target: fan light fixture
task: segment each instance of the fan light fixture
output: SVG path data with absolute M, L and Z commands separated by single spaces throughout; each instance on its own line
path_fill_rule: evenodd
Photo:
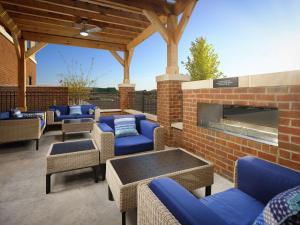
M 80 31 L 80 35 L 85 37 L 89 35 L 87 31 L 84 29 Z

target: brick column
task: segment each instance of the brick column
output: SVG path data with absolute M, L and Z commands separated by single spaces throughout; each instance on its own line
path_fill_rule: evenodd
M 121 84 L 117 87 L 119 87 L 120 103 L 120 110 L 129 109 L 131 104 L 130 103 L 130 99 L 132 95 L 130 95 L 130 93 L 135 91 L 135 85 L 133 84 Z
M 180 75 L 163 75 L 157 77 L 157 115 L 158 121 L 165 129 L 165 137 L 166 145 L 170 146 L 174 146 L 173 139 L 171 124 L 175 122 L 182 122 L 182 96 L 181 83 L 190 79 L 186 76 Z

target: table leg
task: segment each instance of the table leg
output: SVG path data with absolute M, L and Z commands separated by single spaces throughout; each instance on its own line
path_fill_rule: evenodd
M 100 169 L 101 177 L 101 181 L 104 181 L 106 177 L 106 164 L 101 164 L 99 165 Z
M 114 201 L 114 199 L 110 188 L 108 185 L 108 198 L 110 201 Z
M 126 212 L 122 212 L 122 225 L 126 225 Z
M 205 189 L 205 196 L 207 196 L 211 195 L 211 186 L 206 186 Z
M 65 139 L 65 132 L 62 132 L 62 140 L 64 143 Z
M 95 166 L 93 167 L 95 179 L 95 183 L 98 183 L 99 179 L 99 172 L 98 174 L 99 170 L 99 166 Z
M 50 193 L 51 191 L 51 174 L 47 174 L 46 177 L 46 194 Z

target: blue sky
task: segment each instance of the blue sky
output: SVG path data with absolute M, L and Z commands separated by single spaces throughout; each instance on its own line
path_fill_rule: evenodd
M 227 76 L 238 76 L 300 69 L 300 0 L 199 0 L 188 25 L 182 37 L 179 47 L 179 64 L 181 73 L 187 73 L 180 62 L 186 59 L 189 54 L 190 42 L 203 35 L 209 43 L 213 44 L 220 60 L 220 69 Z M 60 55 L 61 53 L 69 61 L 74 60 L 81 64 L 84 70 L 88 68 L 93 57 L 95 61 L 92 77 L 97 80 L 97 87 L 115 87 L 122 82 L 123 68 L 111 55 L 108 51 L 59 45 L 48 45 L 37 54 L 37 81 L 39 85 L 57 85 L 60 77 L 57 75 L 66 71 L 66 66 Z M 130 72 L 131 82 L 135 84 L 137 90 L 156 88 L 155 77 L 164 73 L 166 65 L 166 45 L 160 35 L 156 33 L 140 45 L 136 47 L 132 61 Z

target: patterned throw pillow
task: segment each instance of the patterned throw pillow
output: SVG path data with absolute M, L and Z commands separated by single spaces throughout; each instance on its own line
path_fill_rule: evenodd
M 23 116 L 20 110 L 16 108 L 17 109 L 13 109 L 12 112 L 12 114 L 14 118 L 22 118 Z
M 114 120 L 115 130 L 115 136 L 118 137 L 134 136 L 138 135 L 138 133 L 136 127 L 135 118 L 120 118 Z
M 88 112 L 89 112 L 89 115 L 94 115 L 95 111 L 94 109 L 90 108 Z
M 277 195 L 272 199 L 269 202 L 264 209 L 262 213 L 258 216 L 253 225 L 300 225 L 300 186 L 298 186 L 281 193 Z
M 82 115 L 81 106 L 70 106 L 70 113 L 68 114 L 73 115 Z
M 60 117 L 61 115 L 61 114 L 60 110 L 56 109 L 55 111 L 56 117 Z

